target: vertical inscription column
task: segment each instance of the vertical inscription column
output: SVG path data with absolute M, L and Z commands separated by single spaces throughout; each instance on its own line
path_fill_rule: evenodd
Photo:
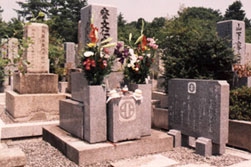
M 48 30 L 48 26 L 45 24 L 35 23 L 31 23 L 25 27 L 25 38 L 28 39 L 28 37 L 31 41 L 28 48 L 27 49 L 24 56 L 27 61 L 31 63 L 30 64 L 27 68 L 27 72 L 32 73 L 48 73 L 49 71 L 49 66 L 48 51 L 49 37 Z

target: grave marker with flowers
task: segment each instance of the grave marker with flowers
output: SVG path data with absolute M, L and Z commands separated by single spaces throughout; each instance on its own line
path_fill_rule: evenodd
M 141 34 L 134 43 L 132 40 L 132 34 L 129 35 L 129 43 L 123 45 L 120 43 L 117 44 L 114 54 L 115 54 L 124 67 L 124 81 L 128 84 L 129 90 L 133 91 L 138 90 L 142 90 L 142 94 L 143 100 L 142 100 L 139 108 L 142 119 L 141 120 L 141 136 L 151 135 L 151 113 L 152 105 L 151 107 L 152 93 L 152 87 L 148 80 L 151 68 L 151 66 L 154 62 L 155 52 L 158 48 L 158 46 L 154 38 L 148 38 L 143 34 L 144 28 L 144 22 L 142 22 Z

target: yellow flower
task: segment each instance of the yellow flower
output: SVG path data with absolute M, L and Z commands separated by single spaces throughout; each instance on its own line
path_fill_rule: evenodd
M 91 48 L 91 47 L 95 47 L 96 45 L 96 43 L 88 43 L 87 46 Z

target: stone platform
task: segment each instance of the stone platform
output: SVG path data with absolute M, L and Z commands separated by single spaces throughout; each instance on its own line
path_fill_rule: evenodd
M 122 159 L 125 158 L 129 158 L 134 156 L 143 155 L 154 153 L 158 153 L 168 151 L 173 149 L 173 138 L 166 133 L 161 131 L 153 130 L 151 132 L 151 136 L 143 137 L 139 140 L 126 141 L 117 143 L 106 142 L 94 144 L 90 144 L 84 141 L 79 139 L 72 136 L 68 133 L 57 126 L 47 126 L 43 128 L 43 140 L 48 142 L 62 152 L 65 156 L 79 165 L 87 165 L 99 162 Z
M 12 118 L 15 122 L 24 122 L 38 120 L 43 120 L 48 121 L 58 119 L 59 115 L 59 101 L 66 98 L 66 94 L 61 93 L 49 94 L 19 94 L 13 91 L 7 91 L 6 94 L 6 109 Z

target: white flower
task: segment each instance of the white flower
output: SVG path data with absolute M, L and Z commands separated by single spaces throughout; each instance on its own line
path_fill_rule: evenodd
M 87 57 L 93 56 L 94 54 L 94 52 L 90 51 L 86 51 L 85 53 L 84 51 L 84 56 Z

